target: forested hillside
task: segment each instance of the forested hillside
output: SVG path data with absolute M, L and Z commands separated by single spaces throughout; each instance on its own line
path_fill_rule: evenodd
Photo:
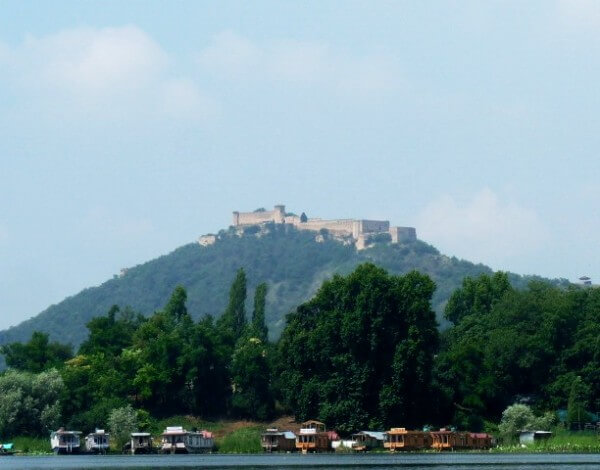
M 237 269 L 243 267 L 248 275 L 248 286 L 252 291 L 261 281 L 269 285 L 266 310 L 266 320 L 272 337 L 278 337 L 284 325 L 285 315 L 314 294 L 323 281 L 336 273 L 347 274 L 361 262 L 370 261 L 397 275 L 414 270 L 430 275 L 437 287 L 433 297 L 433 307 L 441 321 L 443 308 L 452 291 L 459 287 L 463 277 L 492 272 L 487 266 L 444 256 L 433 247 L 421 241 L 400 245 L 381 243 L 358 253 L 352 245 L 345 245 L 321 232 L 318 243 L 315 233 L 298 231 L 292 227 L 271 225 L 267 229 L 250 226 L 242 237 L 232 229 L 221 231 L 214 245 L 203 247 L 195 243 L 183 246 L 169 254 L 129 269 L 123 277 L 116 277 L 96 287 L 89 288 L 50 307 L 30 320 L 0 333 L 0 344 L 28 340 L 34 330 L 50 333 L 51 338 L 77 346 L 85 339 L 87 332 L 85 325 L 91 318 L 105 314 L 113 304 L 129 307 L 147 316 L 163 306 L 177 285 L 183 285 L 187 290 L 189 312 L 195 320 L 209 314 L 219 317 L 226 307 L 228 291 Z M 514 275 L 510 281 L 518 287 L 523 287 L 528 279 Z

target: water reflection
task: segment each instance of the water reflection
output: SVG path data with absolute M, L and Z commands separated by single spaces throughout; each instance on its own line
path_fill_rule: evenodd
M 600 454 L 537 454 L 533 455 L 473 454 L 447 454 L 422 454 L 314 455 L 183 455 L 163 456 L 151 455 L 129 456 L 78 456 L 6 457 L 0 458 L 0 469 L 29 470 L 95 469 L 128 470 L 173 469 L 191 470 L 200 469 L 264 469 L 299 470 L 319 468 L 321 470 L 338 470 L 343 467 L 361 469 L 396 469 L 427 470 L 431 469 L 470 470 L 482 469 L 489 470 L 556 470 L 566 468 L 570 470 L 597 470 L 600 466 Z

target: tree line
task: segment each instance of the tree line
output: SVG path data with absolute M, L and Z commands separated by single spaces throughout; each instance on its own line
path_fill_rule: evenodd
M 505 408 L 515 403 L 528 404 L 540 417 L 544 411 L 568 407 L 571 421 L 600 406 L 600 342 L 600 289 L 560 288 L 534 281 L 525 289 L 513 289 L 505 272 L 465 279 L 449 300 L 444 313 L 453 326 L 440 333 L 430 302 L 436 286 L 428 276 L 415 272 L 395 276 L 369 263 L 358 266 L 351 274 L 326 280 L 313 298 L 288 314 L 281 338 L 270 342 L 264 318 L 268 284 L 259 284 L 253 292 L 253 312 L 246 312 L 247 283 L 245 270 L 239 270 L 230 288 L 227 308 L 218 319 L 208 316 L 195 322 L 187 309 L 187 290 L 178 286 L 163 309 L 146 318 L 128 308 L 112 307 L 105 316 L 93 318 L 87 325 L 89 335 L 76 352 L 36 331 L 26 344 L 14 343 L 0 348 L 9 369 L 0 376 L 0 435 L 43 434 L 61 425 L 86 431 L 106 424 L 111 411 L 127 407 L 136 410 L 140 421 L 186 413 L 208 419 L 229 417 L 266 421 L 278 415 L 291 414 L 300 420 L 316 417 L 342 433 L 400 425 L 415 428 L 428 424 L 449 425 L 478 431 L 499 420 Z

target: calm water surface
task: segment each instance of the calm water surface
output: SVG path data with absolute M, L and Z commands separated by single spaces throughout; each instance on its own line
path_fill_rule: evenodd
M 292 455 L 236 455 L 116 456 L 82 456 L 0 457 L 0 469 L 30 470 L 91 469 L 130 470 L 169 468 L 167 469 L 284 469 L 299 470 L 317 468 L 321 470 L 338 469 L 344 467 L 379 470 L 403 468 L 414 470 L 448 469 L 453 470 L 475 470 L 480 468 L 487 470 L 556 470 L 560 469 L 577 470 L 600 470 L 600 454 L 539 454 L 531 455 L 509 454 L 413 454 L 331 455 Z

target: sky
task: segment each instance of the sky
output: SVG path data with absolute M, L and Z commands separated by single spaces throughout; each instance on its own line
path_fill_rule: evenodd
M 499 1 L 218 1 L 0 1 L 0 329 L 14 325 L 88 286 L 99 285 L 123 269 L 151 259 L 231 224 L 231 211 L 285 204 L 290 211 L 326 218 L 381 218 L 402 226 L 416 226 L 418 236 L 445 254 L 519 273 L 574 279 L 584 275 L 600 280 L 600 252 L 598 248 L 600 183 L 600 2 L 589 0 Z

